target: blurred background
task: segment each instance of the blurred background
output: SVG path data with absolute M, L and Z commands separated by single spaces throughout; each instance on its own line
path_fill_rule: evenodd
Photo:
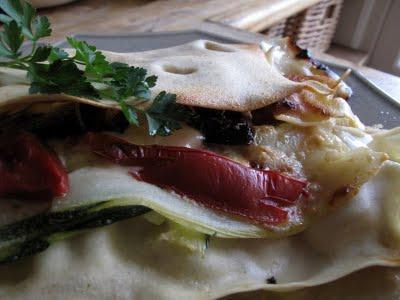
M 292 36 L 300 46 L 308 48 L 315 52 L 323 52 L 352 62 L 357 65 L 365 65 L 391 74 L 400 75 L 400 4 L 400 0 L 231 0 L 167 0 L 161 1 L 137 0 L 116 0 L 112 1 L 100 0 L 31 0 L 32 4 L 41 8 L 40 12 L 50 16 L 55 32 L 53 39 L 60 39 L 67 34 L 80 33 L 110 33 L 114 32 L 125 33 L 143 31 L 161 31 L 203 28 L 205 24 L 209 27 L 220 25 L 214 30 L 221 30 L 221 28 L 241 30 L 261 34 L 269 37 Z

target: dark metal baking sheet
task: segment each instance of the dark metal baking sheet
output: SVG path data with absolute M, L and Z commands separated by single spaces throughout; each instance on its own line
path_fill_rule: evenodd
M 155 33 L 140 33 L 125 35 L 114 35 L 110 36 L 102 35 L 92 35 L 88 34 L 76 35 L 77 38 L 85 40 L 89 43 L 94 44 L 100 49 L 121 52 L 129 52 L 149 50 L 169 47 L 200 39 L 207 39 L 226 43 L 239 42 L 239 40 L 235 40 L 230 37 L 195 30 L 190 31 Z M 350 104 L 354 112 L 360 117 L 361 121 L 368 125 L 382 124 L 386 128 L 392 128 L 400 125 L 400 104 L 372 83 L 361 74 L 355 71 L 349 77 L 346 81 L 353 90 L 354 94 L 350 100 Z M 343 73 L 347 68 L 337 65 L 328 64 L 326 64 L 338 73 Z M 66 46 L 66 42 L 62 42 L 59 46 Z

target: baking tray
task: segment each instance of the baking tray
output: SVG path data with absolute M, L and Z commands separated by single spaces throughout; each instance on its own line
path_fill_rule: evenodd
M 175 46 L 199 39 L 206 39 L 224 43 L 236 43 L 241 41 L 234 38 L 199 30 L 192 31 L 169 32 L 153 33 L 138 33 L 126 35 L 115 34 L 111 35 L 101 35 L 81 34 L 75 35 L 76 38 L 84 40 L 91 44 L 96 45 L 99 49 L 120 52 L 130 52 L 150 50 Z M 359 117 L 364 124 L 370 125 L 381 124 L 386 128 L 391 128 L 399 126 L 400 120 L 400 105 L 398 101 L 383 91 L 357 71 L 353 71 L 346 81 L 348 85 L 352 88 L 354 93 L 349 102 L 353 110 Z M 328 66 L 337 73 L 342 74 L 348 67 L 335 64 L 324 62 Z M 62 47 L 68 47 L 67 42 L 63 41 L 57 44 Z

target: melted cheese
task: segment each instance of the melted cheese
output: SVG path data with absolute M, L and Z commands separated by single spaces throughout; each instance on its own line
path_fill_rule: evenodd
M 200 132 L 195 129 L 188 126 L 189 125 L 182 124 L 182 129 L 175 131 L 173 135 L 167 136 L 151 136 L 149 135 L 147 127 L 143 127 L 132 126 L 127 129 L 121 136 L 121 137 L 130 142 L 135 144 L 144 145 L 156 145 L 173 146 L 193 148 L 198 149 L 203 147 L 202 144 L 204 140 L 204 136 Z

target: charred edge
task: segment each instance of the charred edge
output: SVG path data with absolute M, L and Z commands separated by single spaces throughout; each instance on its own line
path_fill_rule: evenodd
M 290 45 L 296 54 L 296 56 L 295 57 L 299 59 L 304 59 L 310 61 L 314 67 L 320 70 L 328 72 L 330 71 L 329 67 L 322 63 L 312 57 L 311 53 L 308 49 L 304 49 L 299 46 L 294 42 L 291 39 L 290 41 Z
M 277 106 L 278 110 L 279 108 L 293 110 L 298 110 L 300 109 L 300 105 L 298 101 L 295 100 L 290 97 L 288 97 L 282 100 L 283 101 L 278 102 Z
M 288 44 L 290 48 L 294 51 L 295 55 L 296 58 L 300 59 L 304 59 L 310 61 L 315 68 L 324 71 L 329 75 L 330 70 L 329 67 L 324 64 L 313 58 L 309 50 L 308 49 L 304 49 L 298 45 L 297 44 L 293 39 L 289 39 L 289 43 Z
M 325 71 L 328 76 L 331 71 L 328 66 L 315 59 L 311 58 L 313 59 L 310 60 L 312 64 L 316 69 L 324 71 Z
M 297 54 L 296 53 L 296 58 L 309 60 L 311 59 L 311 55 L 308 49 L 303 49 L 299 48 L 299 50 Z
M 252 111 L 252 123 L 255 125 L 271 125 L 276 126 L 283 122 L 276 119 L 274 116 L 289 111 L 301 111 L 301 104 L 290 96 L 280 101 L 263 108 L 256 110 Z
M 275 277 L 273 276 L 270 277 L 266 279 L 266 283 L 271 284 L 277 284 L 277 281 Z

